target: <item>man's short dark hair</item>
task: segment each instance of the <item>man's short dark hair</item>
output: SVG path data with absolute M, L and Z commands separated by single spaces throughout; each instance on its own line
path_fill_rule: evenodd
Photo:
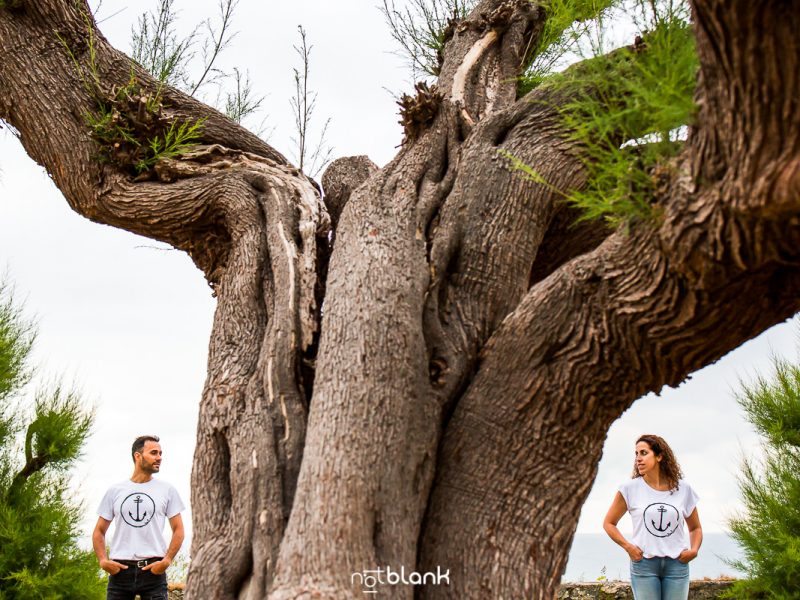
M 158 436 L 150 435 L 144 435 L 136 438 L 133 443 L 131 453 L 133 459 L 135 460 L 135 453 L 142 453 L 146 442 L 148 441 L 157 442 L 161 441 Z

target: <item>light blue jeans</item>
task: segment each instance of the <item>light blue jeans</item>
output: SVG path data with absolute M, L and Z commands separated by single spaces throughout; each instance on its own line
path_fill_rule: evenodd
M 687 600 L 689 588 L 689 564 L 669 557 L 655 557 L 651 558 L 644 558 L 636 562 L 631 562 L 631 586 L 635 600 Z

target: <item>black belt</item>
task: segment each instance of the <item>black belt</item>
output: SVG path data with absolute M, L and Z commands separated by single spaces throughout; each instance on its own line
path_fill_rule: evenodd
M 121 564 L 128 566 L 134 566 L 138 568 L 142 568 L 150 564 L 163 560 L 163 557 L 152 557 L 147 559 L 137 560 L 132 560 L 110 559 Z

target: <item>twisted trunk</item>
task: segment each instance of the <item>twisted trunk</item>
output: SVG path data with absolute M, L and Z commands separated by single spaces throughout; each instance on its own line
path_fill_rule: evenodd
M 701 70 L 697 90 L 699 119 L 667 182 L 652 200 L 663 209 L 663 220 L 614 233 L 595 223 L 571 228 L 574 215 L 553 190 L 583 185 L 579 148 L 562 135 L 556 108 L 569 92 L 540 89 L 517 101 L 514 78 L 545 25 L 546 9 L 525 0 L 483 0 L 447 43 L 438 84 L 406 102 L 406 140 L 397 158 L 380 171 L 364 157 L 336 161 L 323 179 L 330 215 L 313 185 L 275 151 L 211 109 L 171 89 L 164 91 L 164 118 L 175 122 L 205 119 L 199 146 L 177 158 L 161 159 L 147 176 L 134 177 L 124 165 L 102 162 L 85 114 L 130 80 L 131 64 L 96 32 L 85 4 L 62 0 L 42 0 L 0 9 L 0 117 L 15 128 L 30 156 L 46 167 L 74 210 L 93 220 L 161 240 L 187 252 L 206 276 L 218 299 L 200 414 L 192 484 L 194 534 L 188 598 L 355 598 L 363 595 L 366 571 L 449 572 L 449 585 L 421 585 L 418 597 L 554 597 L 583 500 L 590 489 L 608 427 L 638 396 L 682 379 L 800 307 L 800 127 L 797 30 L 800 11 L 782 2 L 697 2 L 695 10 Z M 507 152 L 534 166 L 550 186 L 529 182 L 510 169 Z M 379 589 L 385 597 L 410 598 L 412 586 L 387 585 Z M 154 81 L 134 66 L 143 97 L 156 91 Z

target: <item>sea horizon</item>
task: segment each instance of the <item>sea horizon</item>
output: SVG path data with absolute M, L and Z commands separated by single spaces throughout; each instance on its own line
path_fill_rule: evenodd
M 566 569 L 562 578 L 562 583 L 571 582 L 591 582 L 601 580 L 630 580 L 629 565 L 629 556 L 604 533 L 577 533 L 574 538 Z M 698 579 L 728 577 L 738 578 L 745 575 L 725 562 L 726 559 L 731 560 L 742 559 L 742 550 L 727 532 L 704 533 L 703 543 L 697 558 L 690 562 L 690 579 Z

